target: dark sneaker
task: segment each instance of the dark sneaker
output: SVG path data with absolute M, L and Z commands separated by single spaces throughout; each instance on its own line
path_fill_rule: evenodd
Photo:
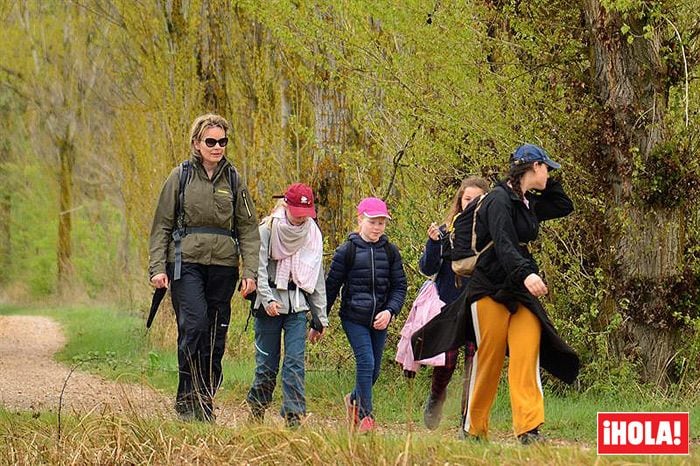
M 287 413 L 285 417 L 285 419 L 286 427 L 292 429 L 296 429 L 301 425 L 301 421 L 302 417 L 300 414 L 296 413 Z
M 179 401 L 175 403 L 174 408 L 177 414 L 179 420 L 186 422 L 192 422 L 197 420 L 193 404 L 183 401 Z
M 445 400 L 444 396 L 440 399 L 436 398 L 431 394 L 426 401 L 424 407 L 423 418 L 425 426 L 430 430 L 436 429 L 439 425 L 442 415 L 442 411 Z
M 539 432 L 538 427 L 529 431 L 518 436 L 518 438 L 521 444 L 526 445 L 541 443 L 545 441 L 544 436 Z

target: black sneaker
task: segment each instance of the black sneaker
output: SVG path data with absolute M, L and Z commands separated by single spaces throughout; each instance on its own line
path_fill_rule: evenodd
M 193 404 L 185 401 L 179 401 L 175 403 L 174 408 L 178 417 L 178 419 L 184 422 L 192 422 L 197 420 Z
M 292 429 L 298 429 L 301 424 L 301 420 L 302 416 L 300 414 L 296 413 L 288 413 L 285 415 L 285 419 L 286 427 Z
M 539 432 L 538 427 L 531 430 L 518 436 L 520 443 L 524 445 L 528 445 L 545 442 L 544 436 Z
M 433 397 L 432 393 L 431 393 L 425 403 L 423 415 L 424 425 L 430 430 L 436 429 L 439 425 L 442 415 L 442 411 L 446 396 L 444 396 L 440 399 Z

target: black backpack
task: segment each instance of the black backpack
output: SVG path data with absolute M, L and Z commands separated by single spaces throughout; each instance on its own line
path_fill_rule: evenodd
M 474 199 L 454 218 L 450 237 L 452 268 L 456 275 L 461 276 L 469 276 L 473 273 L 479 256 L 493 245 L 493 241 L 491 241 L 481 249 L 477 250 L 477 245 L 478 239 L 476 233 L 476 225 L 477 215 L 482 205 L 484 200 L 488 194 L 484 194 Z
M 185 224 L 185 217 L 184 206 L 186 186 L 192 178 L 193 170 L 192 164 L 190 160 L 186 160 L 179 165 L 179 182 L 178 195 L 175 206 L 175 219 L 176 223 L 172 235 L 174 241 L 175 253 L 174 275 L 173 280 L 179 280 L 181 275 L 182 254 L 181 243 L 182 239 L 189 234 L 194 233 L 202 233 L 217 234 L 231 237 L 238 245 L 238 235 L 236 223 L 236 213 L 237 191 L 239 175 L 234 167 L 228 165 L 226 169 L 226 175 L 228 179 L 232 195 L 232 227 L 230 230 L 221 228 L 205 226 L 189 227 Z M 243 194 L 245 197 L 245 190 Z M 247 200 L 245 199 L 247 207 Z

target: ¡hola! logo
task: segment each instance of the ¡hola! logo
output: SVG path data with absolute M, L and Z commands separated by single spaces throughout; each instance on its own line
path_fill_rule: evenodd
M 625 454 L 646 455 L 689 455 L 689 414 L 685 412 L 598 412 L 597 417 L 597 451 L 599 455 Z

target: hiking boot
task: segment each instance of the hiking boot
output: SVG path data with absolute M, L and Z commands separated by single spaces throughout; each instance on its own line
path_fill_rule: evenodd
M 442 415 L 442 411 L 446 396 L 439 398 L 435 398 L 432 393 L 431 393 L 425 403 L 423 415 L 424 425 L 430 430 L 436 429 L 439 425 Z
M 351 395 L 350 393 L 344 396 L 344 402 L 346 409 L 346 416 L 348 424 L 353 428 L 360 422 L 359 417 L 359 410 L 357 405 L 355 401 L 351 399 Z
M 300 427 L 301 423 L 302 416 L 300 414 L 296 413 L 287 413 L 285 416 L 285 421 L 286 427 L 292 429 L 296 429 Z
M 359 423 L 358 428 L 358 432 L 361 433 L 367 433 L 375 430 L 375 420 L 370 416 L 365 416 Z
M 192 422 L 197 420 L 193 404 L 183 401 L 177 401 L 174 406 L 178 419 L 184 422 Z
M 545 441 L 544 436 L 539 432 L 538 428 L 535 428 L 518 436 L 519 441 L 523 445 L 528 445 L 532 444 L 541 443 Z

